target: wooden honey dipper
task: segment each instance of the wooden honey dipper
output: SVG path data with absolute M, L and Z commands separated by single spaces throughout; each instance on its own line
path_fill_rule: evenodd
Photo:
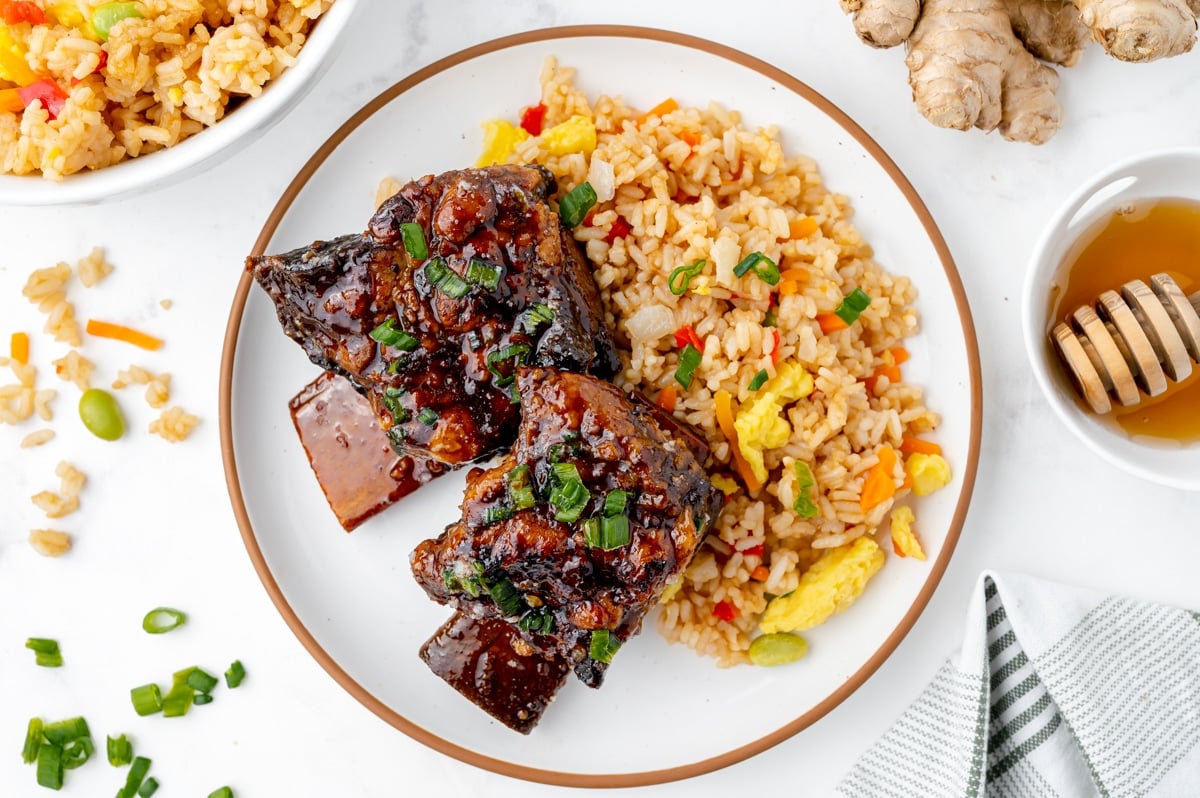
M 1092 306 L 1082 305 L 1070 315 L 1069 322 L 1061 322 L 1054 327 L 1051 338 L 1077 390 L 1097 414 L 1105 414 L 1113 410 L 1113 400 L 1126 407 L 1139 403 L 1143 395 L 1156 396 L 1168 389 L 1167 379 L 1178 382 L 1189 378 L 1193 371 L 1193 362 L 1200 363 L 1200 291 L 1188 297 L 1170 276 L 1160 273 L 1150 278 L 1150 286 L 1140 280 L 1129 281 L 1118 291 L 1105 291 Z

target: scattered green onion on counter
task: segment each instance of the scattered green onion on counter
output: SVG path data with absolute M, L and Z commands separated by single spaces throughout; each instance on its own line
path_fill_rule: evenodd
M 173 630 L 183 625 L 186 621 L 186 614 L 178 610 L 165 607 L 159 607 L 150 611 L 144 616 L 142 624 L 144 631 L 151 634 L 162 634 Z
M 35 652 L 35 663 L 42 667 L 62 667 L 63 661 L 58 642 L 52 639 L 42 638 L 28 638 L 25 643 L 25 647 Z

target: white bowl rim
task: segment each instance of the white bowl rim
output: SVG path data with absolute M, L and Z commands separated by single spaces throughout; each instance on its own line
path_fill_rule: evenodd
M 157 188 L 172 180 L 186 176 L 211 159 L 219 157 L 235 143 L 246 144 L 255 139 L 283 117 L 290 106 L 306 94 L 334 56 L 344 30 L 362 0 L 337 0 L 319 19 L 302 48 L 295 64 L 266 85 L 261 95 L 246 102 L 219 122 L 168 148 L 93 171 L 78 172 L 59 180 L 47 180 L 39 174 L 21 175 L 0 175 L 0 206 L 42 206 L 93 203 L 122 196 L 136 191 Z
M 1184 161 L 1200 163 L 1200 146 L 1186 146 L 1147 151 L 1128 158 L 1098 173 L 1068 197 L 1045 225 L 1031 252 L 1022 292 L 1022 324 L 1026 349 L 1036 381 L 1054 412 L 1071 431 L 1093 451 L 1114 465 L 1142 479 L 1181 490 L 1200 491 L 1200 469 L 1192 472 L 1176 467 L 1169 470 L 1158 468 L 1120 456 L 1107 445 L 1104 434 L 1117 440 L 1117 433 L 1101 429 L 1094 423 L 1085 423 L 1085 412 L 1072 402 L 1070 406 L 1062 400 L 1053 381 L 1052 370 L 1057 366 L 1051 362 L 1045 342 L 1045 313 L 1035 312 L 1035 306 L 1041 308 L 1048 281 L 1059 267 L 1058 263 L 1051 263 L 1046 256 L 1057 236 L 1063 233 L 1101 190 L 1127 177 L 1136 177 L 1149 166 L 1161 162 Z M 1100 208 L 1111 208 L 1112 198 L 1104 198 L 1084 216 L 1096 217 Z M 1200 447 L 1192 446 L 1182 450 L 1161 450 L 1165 452 L 1179 451 L 1200 453 Z M 1200 190 L 1194 198 L 1200 202 Z M 1113 196 L 1120 197 L 1123 189 Z

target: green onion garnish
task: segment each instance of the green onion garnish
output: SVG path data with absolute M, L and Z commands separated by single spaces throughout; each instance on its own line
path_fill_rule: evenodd
M 681 295 L 688 290 L 691 280 L 702 272 L 706 264 L 706 259 L 699 259 L 689 264 L 677 267 L 668 276 L 668 287 L 673 295 Z
M 369 337 L 382 344 L 405 352 L 412 351 L 419 346 L 419 340 L 405 330 L 396 327 L 397 320 L 390 317 L 370 331 Z
M 575 465 L 571 463 L 553 463 L 551 474 L 551 483 L 552 487 L 549 497 L 550 504 L 556 508 L 556 520 L 567 522 L 574 522 L 578 520 L 590 499 L 590 492 L 584 484 Z
M 530 467 L 526 464 L 522 464 L 513 468 L 506 477 L 508 495 L 514 510 L 522 510 L 534 507 L 536 503 L 536 499 L 530 479 Z
M 223 786 L 209 794 L 208 798 L 234 798 L 234 794 L 231 788 L 227 786 Z
M 499 286 L 501 275 L 500 268 L 488 262 L 478 258 L 471 258 L 468 263 L 466 277 L 467 281 L 481 286 L 490 292 L 495 292 Z
M 51 789 L 60 790 L 63 784 L 63 778 L 62 749 L 58 745 L 47 742 L 41 744 L 38 750 L 36 762 L 37 774 L 37 783 L 41 786 Z
M 136 713 L 140 716 L 147 716 L 162 711 L 162 697 L 157 684 L 152 683 L 131 689 L 131 700 Z
M 198 706 L 205 705 L 212 702 L 213 698 L 210 694 L 204 693 L 199 693 L 194 696 L 193 701 L 193 705 Z
M 597 629 L 592 632 L 589 647 L 589 656 L 597 662 L 610 663 L 614 655 L 622 644 L 614 638 L 608 629 Z
M 118 798 L 134 798 L 142 784 L 149 770 L 151 764 L 151 760 L 145 757 L 139 756 L 134 759 L 127 776 L 125 785 L 119 793 L 117 794 Z
M 240 660 L 235 660 L 227 670 L 224 675 L 227 686 L 231 689 L 238 687 L 242 682 L 246 675 L 245 669 Z
M 173 630 L 186 623 L 186 615 L 179 610 L 163 607 L 159 607 L 152 610 L 145 615 L 142 625 L 145 632 L 152 634 L 162 634 Z
M 700 365 L 702 358 L 702 354 L 696 347 L 688 343 L 679 355 L 678 366 L 674 376 L 677 382 L 685 389 L 689 388 L 695 371 Z
M 457 299 L 464 297 L 470 290 L 471 286 L 447 265 L 445 261 L 439 257 L 434 257 L 427 262 L 423 270 L 425 278 L 431 285 L 442 293 L 452 298 Z
M 209 693 L 220 682 L 217 678 L 206 672 L 198 667 L 191 670 L 186 679 L 186 684 L 201 693 Z
M 860 289 L 856 287 L 849 295 L 845 296 L 834 312 L 838 316 L 849 325 L 853 324 L 864 310 L 870 305 L 872 298 Z
M 61 746 L 70 741 L 84 737 L 90 737 L 90 730 L 85 719 L 81 717 L 76 717 L 71 719 L 45 724 L 43 728 L 43 736 L 52 743 Z
M 555 624 L 554 615 L 545 607 L 531 610 L 523 615 L 518 622 L 517 627 L 523 631 L 539 634 L 548 634 L 553 631 Z
M 526 311 L 522 321 L 522 324 L 527 334 L 532 335 L 541 324 L 547 324 L 553 321 L 555 314 L 553 309 L 547 305 L 539 303 L 535 303 Z
M 763 369 L 756 373 L 747 386 L 748 390 L 753 391 L 757 391 L 765 384 L 769 377 L 767 370 Z
M 777 308 L 771 307 L 766 311 L 762 324 L 763 327 L 777 327 L 778 317 Z
M 400 228 L 404 249 L 411 258 L 418 260 L 422 260 L 428 257 L 428 249 L 423 229 L 418 223 L 412 222 L 401 223 Z
M 35 661 L 38 666 L 45 667 L 61 667 L 63 662 L 58 642 L 52 639 L 38 638 L 28 638 L 24 646 L 35 652 Z
M 734 276 L 741 277 L 751 270 L 762 280 L 772 286 L 778 284 L 781 278 L 778 266 L 774 261 L 761 252 L 757 251 L 751 253 L 744 258 L 734 267 Z
M 511 518 L 513 514 L 513 508 L 507 505 L 500 504 L 490 506 L 485 509 L 483 516 L 483 525 L 490 525 Z
M 559 213 L 565 225 L 570 228 L 576 227 L 583 221 L 587 214 L 596 203 L 598 198 L 596 193 L 590 183 L 585 181 L 574 188 L 561 198 L 559 205 Z
M 136 793 L 141 798 L 149 798 L 155 793 L 158 788 L 159 784 L 154 777 L 151 777 L 146 779 Z
M 62 759 L 63 767 L 68 770 L 75 769 L 86 763 L 94 751 L 94 744 L 90 736 L 82 736 L 64 744 L 62 752 Z
M 616 516 L 624 513 L 629 497 L 629 492 L 619 489 L 611 491 L 606 495 L 602 513 L 606 517 Z
M 23 762 L 26 764 L 31 764 L 37 760 L 38 751 L 42 743 L 43 722 L 38 716 L 30 719 L 27 729 L 27 735 L 25 739 L 22 755 Z
M 493 383 L 498 387 L 504 387 L 512 383 L 515 379 L 515 368 L 524 365 L 528 354 L 531 350 L 531 345 L 523 344 L 513 344 L 507 347 L 490 351 L 486 358 L 486 364 L 489 371 L 494 377 Z M 511 371 L 505 373 L 507 369 L 501 368 L 511 361 L 512 365 Z
M 631 541 L 630 523 L 628 517 L 620 515 L 609 517 L 595 517 L 587 519 L 584 524 L 584 533 L 585 543 L 590 547 L 605 550 L 612 550 L 626 545 Z
M 108 736 L 106 745 L 107 757 L 110 764 L 115 767 L 128 764 L 132 761 L 133 751 L 132 746 L 124 733 L 116 738 Z
M 487 591 L 503 617 L 511 617 L 519 615 L 524 605 L 522 594 L 517 589 L 507 578 L 487 585 Z
M 793 466 L 796 479 L 795 499 L 793 503 L 793 511 L 802 518 L 809 519 L 815 517 L 819 511 L 816 505 L 811 500 L 811 490 L 816 484 L 810 467 L 802 461 L 796 461 Z
M 431 408 L 425 407 L 420 410 L 417 415 L 417 420 L 421 423 L 427 426 L 434 426 L 437 424 L 439 417 L 438 413 Z
M 164 717 L 181 717 L 187 714 L 191 707 L 195 696 L 195 691 L 186 683 L 174 685 L 162 699 L 162 710 Z

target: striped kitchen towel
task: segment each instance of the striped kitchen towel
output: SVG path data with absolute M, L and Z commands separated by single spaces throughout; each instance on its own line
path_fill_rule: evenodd
M 1069 587 L 1021 575 L 984 572 L 968 610 L 963 647 L 938 672 L 929 686 L 888 732 L 864 754 L 838 787 L 842 795 L 879 797 L 1010 796 L 1025 798 L 1108 796 L 1200 796 L 1200 613 Z

